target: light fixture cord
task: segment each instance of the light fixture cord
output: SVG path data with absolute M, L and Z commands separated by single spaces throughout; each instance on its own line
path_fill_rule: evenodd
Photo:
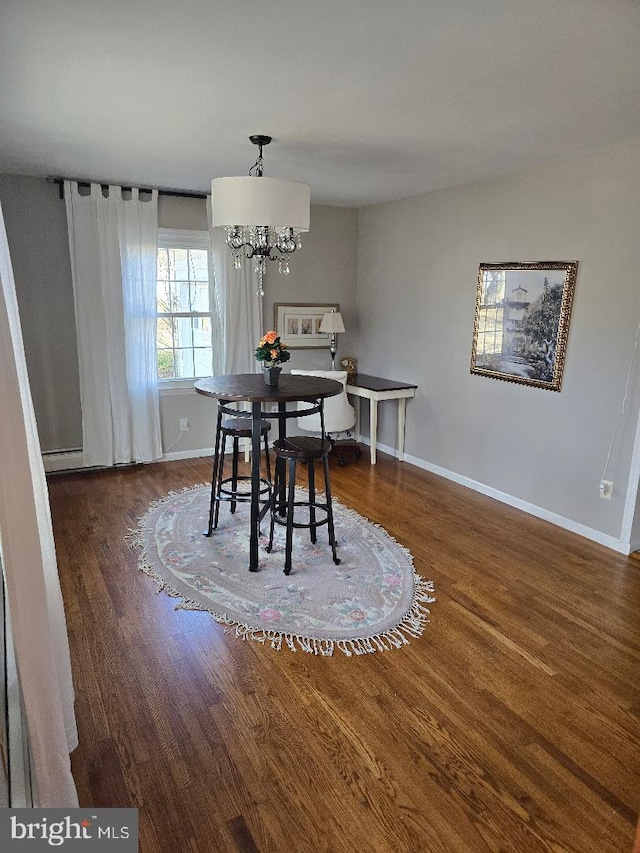
M 263 177 L 263 159 L 262 152 L 263 148 L 262 144 L 259 144 L 259 154 L 257 160 L 249 170 L 249 175 L 254 177 L 254 169 L 255 171 L 255 177 Z

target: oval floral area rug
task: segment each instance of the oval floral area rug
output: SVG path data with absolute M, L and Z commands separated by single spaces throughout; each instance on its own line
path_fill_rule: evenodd
M 290 576 L 283 575 L 285 529 L 276 523 L 273 552 L 267 553 L 269 518 L 262 521 L 258 572 L 248 572 L 249 534 L 249 504 L 240 502 L 234 515 L 224 502 L 220 509 L 219 525 L 210 538 L 202 536 L 208 521 L 210 485 L 202 485 L 169 495 L 153 504 L 130 537 L 131 544 L 142 548 L 138 567 L 158 582 L 158 589 L 182 600 L 176 607 L 208 611 L 216 621 L 234 627 L 237 636 L 269 644 L 279 650 L 284 643 L 293 651 L 300 649 L 313 654 L 332 655 L 336 647 L 348 656 L 398 648 L 421 635 L 430 613 L 426 605 L 433 603 L 433 584 L 414 573 L 412 555 L 380 527 L 334 500 L 334 519 L 340 564 L 333 564 L 326 525 L 319 528 L 316 545 L 310 542 L 308 530 L 295 530 L 293 546 L 293 566 Z

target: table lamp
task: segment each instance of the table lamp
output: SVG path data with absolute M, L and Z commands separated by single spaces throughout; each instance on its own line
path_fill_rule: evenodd
M 324 314 L 320 324 L 319 331 L 322 333 L 328 333 L 331 335 L 329 348 L 331 355 L 331 369 L 335 371 L 335 360 L 337 349 L 336 334 L 346 332 L 340 311 L 333 310 Z

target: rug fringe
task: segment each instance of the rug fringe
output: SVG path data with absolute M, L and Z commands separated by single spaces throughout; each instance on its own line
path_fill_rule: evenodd
M 216 614 L 198 602 L 184 595 L 173 587 L 154 570 L 143 550 L 138 559 L 138 569 L 156 582 L 156 593 L 163 592 L 170 597 L 180 599 L 175 606 L 176 611 L 180 609 L 207 612 L 213 620 L 232 629 L 236 637 L 270 646 L 273 650 L 280 651 L 284 643 L 293 653 L 299 650 L 307 653 L 327 657 L 332 656 L 336 648 L 348 657 L 390 650 L 410 644 L 409 637 L 417 638 L 422 635 L 425 625 L 429 622 L 430 610 L 425 605 L 435 602 L 433 581 L 425 580 L 413 570 L 414 587 L 411 606 L 399 624 L 384 632 L 365 637 L 335 640 L 257 628 L 229 619 L 225 614 Z M 131 529 L 125 538 L 132 548 L 144 548 L 143 527 L 148 517 L 167 497 L 210 486 L 206 483 L 199 486 L 189 486 L 171 492 L 151 503 L 135 529 Z M 413 567 L 413 557 L 408 549 L 391 536 L 382 525 L 364 519 L 384 532 L 401 550 L 409 565 Z M 354 510 L 346 507 L 334 498 L 334 503 L 339 505 L 343 511 L 355 517 L 364 518 Z

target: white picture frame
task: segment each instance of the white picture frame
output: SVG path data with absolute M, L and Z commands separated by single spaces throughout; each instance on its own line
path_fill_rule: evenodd
M 330 341 L 330 333 L 320 333 L 319 327 L 325 313 L 339 310 L 339 303 L 275 303 L 274 308 L 274 326 L 276 333 L 289 349 L 308 348 L 327 348 Z

